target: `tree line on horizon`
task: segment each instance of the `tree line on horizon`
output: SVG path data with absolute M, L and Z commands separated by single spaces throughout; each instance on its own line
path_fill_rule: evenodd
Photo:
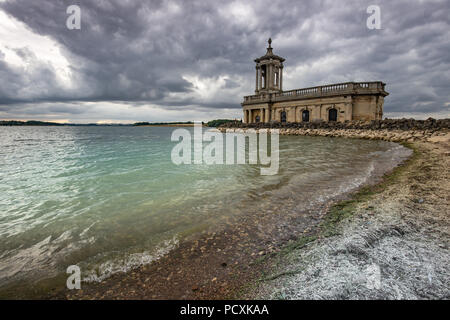
M 86 124 L 68 123 L 62 123 L 43 121 L 31 120 L 27 121 L 11 120 L 0 120 L 0 126 L 128 126 L 128 124 L 104 124 L 90 123 Z
M 131 124 L 103 124 L 91 123 L 87 124 L 65 123 L 61 123 L 44 121 L 32 120 L 25 121 L 13 120 L 0 120 L 0 126 L 147 126 L 170 125 L 180 125 L 187 124 L 191 125 L 195 122 L 191 121 L 181 122 L 148 122 L 144 121 Z M 238 120 L 224 119 L 215 119 L 217 120 L 212 120 L 206 123 L 202 122 L 202 124 L 211 127 L 217 127 L 225 123 L 234 122 Z

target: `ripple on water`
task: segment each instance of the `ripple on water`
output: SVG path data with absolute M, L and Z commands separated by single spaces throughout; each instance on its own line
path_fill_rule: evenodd
M 283 214 L 316 208 L 322 203 L 357 188 L 408 156 L 408 149 L 389 142 L 288 136 L 280 138 L 280 174 L 273 176 L 260 176 L 259 166 L 251 165 L 219 166 L 174 166 L 170 160 L 171 149 L 175 144 L 170 139 L 173 128 L 91 127 L 7 127 L 0 127 L 0 150 L 9 150 L 0 160 L 2 167 L 0 175 L 0 286 L 22 280 L 32 281 L 64 273 L 68 265 L 75 264 L 83 266 L 86 280 L 99 281 L 116 272 L 122 272 L 153 261 L 166 254 L 181 241 L 180 235 L 204 225 L 213 226 L 228 216 L 246 214 L 263 210 L 274 213 L 283 207 Z

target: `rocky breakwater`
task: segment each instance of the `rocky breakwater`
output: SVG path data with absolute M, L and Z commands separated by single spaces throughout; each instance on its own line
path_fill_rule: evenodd
M 237 122 L 228 123 L 217 128 L 222 132 L 245 132 L 249 130 L 265 130 L 278 129 L 280 134 L 285 135 L 297 135 L 314 136 L 337 137 L 355 138 L 364 139 L 377 139 L 395 142 L 405 142 L 426 141 L 435 143 L 449 141 L 450 139 L 450 119 L 434 119 L 430 118 L 426 120 L 402 119 L 391 119 L 368 121 L 326 122 L 288 123 L 278 123 L 280 122 L 248 124 Z

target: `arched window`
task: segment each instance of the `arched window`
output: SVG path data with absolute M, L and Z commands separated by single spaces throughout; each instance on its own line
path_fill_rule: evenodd
M 309 111 L 307 110 L 303 110 L 302 115 L 302 121 L 305 122 L 309 122 Z
M 329 108 L 328 120 L 331 121 L 337 121 L 337 110 L 334 108 L 330 109 Z
M 282 111 L 280 115 L 281 121 L 283 123 L 287 122 L 286 121 L 286 112 L 284 111 Z
M 262 65 L 261 70 L 261 87 L 262 89 L 266 88 L 266 81 L 267 69 L 266 65 Z

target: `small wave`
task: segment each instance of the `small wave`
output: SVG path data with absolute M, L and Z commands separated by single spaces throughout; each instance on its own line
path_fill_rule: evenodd
M 14 142 L 19 142 L 34 141 L 43 141 L 40 139 L 35 139 L 29 138 L 31 139 L 13 139 Z
M 80 238 L 84 237 L 91 228 L 93 226 L 97 223 L 95 222 L 93 222 L 93 223 L 81 232 L 79 236 L 80 236 Z
M 179 241 L 175 236 L 173 239 L 164 241 L 159 247 L 152 251 L 146 251 L 139 253 L 128 254 L 125 258 L 112 260 L 103 263 L 96 268 L 96 270 L 87 271 L 87 276 L 83 278 L 83 282 L 100 282 L 116 273 L 125 273 L 141 266 L 149 264 L 160 259 L 178 246 Z
M 56 239 L 51 235 L 36 243 L 28 247 L 21 245 L 15 249 L 5 251 L 0 257 L 0 286 L 19 278 L 30 280 L 46 277 L 57 272 L 57 266 L 59 261 L 75 250 L 79 249 L 87 245 L 92 245 L 95 240 L 93 237 L 77 241 L 73 241 L 73 232 L 70 230 L 62 232 Z
M 57 238 L 53 240 L 51 235 L 29 247 L 28 248 L 13 250 L 14 254 L 8 258 L 4 259 L 1 263 L 0 272 L 3 278 L 9 278 L 14 276 L 19 273 L 23 273 L 30 272 L 37 269 L 45 263 L 49 263 L 50 258 L 62 242 L 71 238 L 71 231 L 65 231 Z

